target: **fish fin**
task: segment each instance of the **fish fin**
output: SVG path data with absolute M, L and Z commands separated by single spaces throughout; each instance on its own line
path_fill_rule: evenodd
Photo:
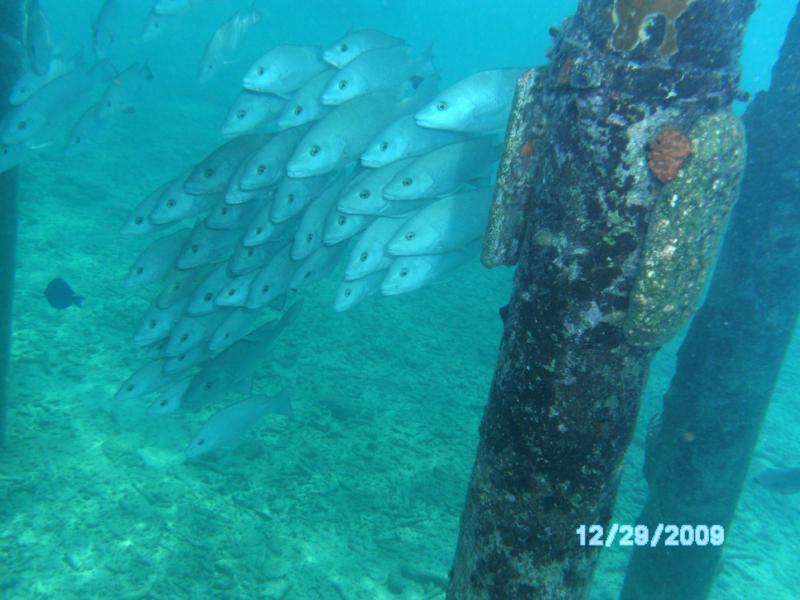
M 285 308 L 288 297 L 288 294 L 285 293 L 280 296 L 272 300 L 268 305 L 271 308 L 278 311 L 282 311 Z
M 149 81 L 151 81 L 155 79 L 154 73 L 153 72 L 149 64 L 149 59 L 147 59 L 144 64 L 143 68 L 145 75 L 145 79 Z
M 0 42 L 9 49 L 16 54 L 24 55 L 24 47 L 21 41 L 15 37 L 9 34 L 0 34 Z
M 73 296 L 73 300 L 74 304 L 80 308 L 83 304 L 85 297 L 77 295 Z
M 295 321 L 301 310 L 303 305 L 303 301 L 302 299 L 292 305 L 282 316 L 280 320 L 285 328 L 287 326 Z
M 484 187 L 487 187 L 491 185 L 491 177 L 488 175 L 481 175 L 469 179 L 467 183 L 477 189 Z

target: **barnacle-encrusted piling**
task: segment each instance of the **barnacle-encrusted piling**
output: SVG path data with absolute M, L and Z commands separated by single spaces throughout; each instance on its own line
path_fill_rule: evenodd
M 657 523 L 722 524 L 731 536 L 736 536 L 736 523 L 730 528 L 741 489 L 745 484 L 751 455 L 800 312 L 800 122 L 797 113 L 800 102 L 800 4 L 788 31 L 779 60 L 773 70 L 770 91 L 758 95 L 745 114 L 748 154 L 740 198 L 733 210 L 714 276 L 704 304 L 693 320 L 679 354 L 677 370 L 664 401 L 664 412 L 649 435 L 645 468 L 650 493 L 638 521 L 652 527 Z M 628 600 L 706 599 L 722 555 L 722 546 L 667 548 L 634 548 L 621 598 Z M 772 552 L 792 552 L 796 541 L 786 538 L 784 547 L 776 546 Z M 763 590 L 742 591 L 742 597 L 764 597 Z
M 0 448 L 3 444 L 5 439 L 7 400 L 7 382 L 10 356 L 11 316 L 15 263 L 17 218 L 17 172 L 16 168 L 0 174 Z M 0 43 L 0 118 L 9 108 L 7 101 L 14 81 L 20 70 L 20 56 L 13 46 L 7 43 Z M 0 0 L 0 34 L 19 39 L 21 4 L 21 0 Z
M 647 0 L 581 0 L 576 15 L 553 33 L 555 43 L 548 65 L 534 71 L 519 86 L 483 257 L 486 265 L 518 263 L 512 297 L 505 313 L 505 330 L 470 484 L 448 591 L 449 600 L 576 599 L 586 595 L 599 548 L 579 545 L 578 526 L 609 523 L 621 464 L 632 434 L 649 364 L 657 344 L 668 337 L 696 300 L 695 289 L 706 272 L 714 241 L 694 237 L 714 235 L 725 220 L 742 167 L 741 133 L 729 109 L 738 92 L 738 59 L 745 23 L 754 6 L 754 0 L 684 0 L 682 10 L 626 24 L 619 19 L 633 8 L 646 9 Z M 639 318 L 631 314 L 631 298 L 644 272 L 648 231 L 673 196 L 663 191 L 673 185 L 691 208 L 671 234 L 682 264 L 697 263 L 690 277 L 677 277 L 666 262 L 658 267 L 678 287 L 667 296 L 647 285 Z M 656 177 L 651 168 L 651 143 L 667 128 L 704 138 L 674 169 L 674 177 Z M 737 151 L 739 158 L 719 157 L 716 175 L 725 191 L 706 207 L 700 199 L 703 190 L 713 192 L 715 178 L 705 175 L 714 152 Z M 652 315 L 680 298 L 679 317 L 661 323 Z M 635 27 L 638 34 L 632 45 L 614 42 L 621 27 Z M 652 233 L 651 246 L 667 252 L 667 239 Z M 673 27 L 675 48 L 670 47 Z

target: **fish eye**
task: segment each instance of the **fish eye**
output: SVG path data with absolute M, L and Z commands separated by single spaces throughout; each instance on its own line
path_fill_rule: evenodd
M 389 144 L 387 141 L 383 141 L 380 145 L 379 147 L 381 151 L 385 151 L 388 149 L 389 145 Z
M 136 387 L 132 384 L 128 384 L 126 388 L 126 391 L 130 392 L 134 390 L 135 388 Z
M 79 144 L 80 142 L 81 144 L 81 136 L 77 136 L 74 138 L 74 142 Z
M 442 111 L 444 111 L 448 109 L 448 103 L 445 101 L 440 101 L 436 106 L 437 110 Z
M 170 198 L 166 201 L 166 205 L 168 208 L 172 208 L 175 207 L 177 203 L 175 199 L 171 198 Z
M 303 111 L 303 107 L 299 105 L 295 106 L 293 113 L 297 116 L 301 114 Z
M 186 342 L 188 339 L 189 335 L 185 333 L 181 336 L 180 341 L 182 342 Z
M 27 127 L 27 122 L 25 121 L 20 121 L 17 125 L 18 130 L 25 130 Z
M 371 195 L 371 194 L 370 190 L 366 189 L 364 190 L 363 190 L 359 193 L 359 197 L 362 199 L 368 199 Z
M 368 252 L 362 252 L 359 257 L 359 258 L 361 262 L 365 262 L 368 258 L 369 256 Z
M 230 332 L 226 332 L 224 336 L 224 339 L 228 340 L 230 336 Z
M 405 235 L 405 239 L 408 241 L 410 241 L 414 240 L 415 236 L 415 233 L 412 231 L 408 231 Z
M 262 175 L 264 174 L 266 170 L 266 166 L 264 165 L 259 165 L 257 169 L 257 173 L 258 175 Z
M 176 357 L 176 358 L 179 362 L 185 360 L 186 356 L 186 353 L 181 353 L 181 354 Z
M 235 295 L 236 293 L 236 288 L 232 288 L 228 290 L 228 296 L 231 297 Z
M 243 110 L 239 110 L 236 115 L 237 119 L 241 120 L 245 118 L 247 115 L 247 111 Z
M 205 178 L 211 178 L 214 174 L 215 172 L 213 168 L 206 168 L 203 174 Z
M 270 289 L 270 285 L 267 284 L 267 285 L 262 286 L 262 290 L 261 288 L 262 294 L 264 294 L 268 293 Z
M 346 224 L 347 220 L 346 216 L 344 215 L 340 215 L 337 221 L 338 225 L 342 226 Z
M 320 146 L 315 144 L 310 148 L 309 153 L 312 157 L 318 155 L 321 149 Z
M 262 226 L 258 226 L 255 231 L 257 235 L 261 235 L 263 232 L 263 228 Z
M 306 271 L 304 274 L 304 279 L 309 279 L 312 274 L 312 271 Z
M 209 292 L 207 292 L 204 296 L 204 301 L 207 302 L 211 301 L 213 298 L 213 294 Z
M 341 90 L 344 90 L 348 85 L 348 81 L 346 80 L 340 80 L 338 84 L 338 88 Z
M 226 206 L 221 209 L 221 214 L 223 215 L 227 215 L 228 211 L 229 210 L 227 206 Z
M 155 320 L 150 320 L 148 324 L 149 328 L 153 329 L 154 328 L 157 326 L 157 321 Z
M 107 102 L 106 100 L 105 106 L 109 108 L 112 106 L 112 103 L 109 99 Z
M 194 254 L 198 253 L 199 249 L 199 245 L 197 244 L 193 244 L 190 249 L 193 254 Z
M 258 76 L 259 75 L 263 75 L 265 71 L 265 69 L 263 66 L 259 66 L 257 69 Z
M 313 233 L 309 233 L 308 235 L 307 233 L 306 239 L 307 243 L 311 243 L 312 242 L 314 238 L 314 234 Z
M 407 177 L 402 180 L 402 185 L 406 187 L 410 186 L 413 182 L 413 179 L 409 177 Z
M 144 218 L 140 216 L 137 216 L 134 221 L 135 224 L 138 225 L 142 224 L 142 223 L 144 220 Z
M 352 294 L 352 289 L 348 288 L 349 289 L 346 289 L 344 293 L 344 297 L 347 298 Z
M 213 387 L 213 382 L 209 381 L 207 381 L 204 385 L 204 389 L 207 391 L 212 389 Z
M 409 272 L 407 268 L 402 268 L 399 273 L 400 277 L 405 277 L 407 276 Z
M 141 266 L 136 269 L 136 273 L 137 275 L 141 275 L 142 274 L 144 270 Z
M 346 43 L 342 43 L 340 46 L 340 51 L 343 52 L 347 52 L 349 48 L 347 44 Z
M 295 198 L 294 194 L 291 193 L 287 195 L 287 202 L 290 203 L 290 204 L 294 202 Z
M 205 440 L 203 439 L 201 439 L 197 441 L 197 445 L 200 446 L 204 444 L 205 442 Z
M 249 248 L 248 249 L 248 257 L 252 257 L 254 255 L 255 251 L 255 249 L 251 247 Z

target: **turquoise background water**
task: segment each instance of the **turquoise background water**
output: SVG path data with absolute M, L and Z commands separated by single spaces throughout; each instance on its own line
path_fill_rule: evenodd
M 120 282 L 145 241 L 121 241 L 117 233 L 129 210 L 148 192 L 195 162 L 221 141 L 218 130 L 249 61 L 276 43 L 329 44 L 349 29 L 373 26 L 402 37 L 421 50 L 431 44 L 445 84 L 483 68 L 540 64 L 550 43 L 546 30 L 574 10 L 575 2 L 407 1 L 259 2 L 268 17 L 244 42 L 237 61 L 206 87 L 196 83 L 197 64 L 208 39 L 220 22 L 247 3 L 205 1 L 175 21 L 165 37 L 147 46 L 135 42 L 147 4 L 130 2 L 123 44 L 112 57 L 122 66 L 147 56 L 156 75 L 136 114 L 120 119 L 97 151 L 70 160 L 55 147 L 47 148 L 21 168 L 20 231 L 8 449 L 0 454 L 0 596 L 7 598 L 184 598 L 399 599 L 439 598 L 455 544 L 460 513 L 501 332 L 497 310 L 510 295 L 510 270 L 485 271 L 476 262 L 436 285 L 399 298 L 372 297 L 345 314 L 331 311 L 336 280 L 325 281 L 304 293 L 307 302 L 299 321 L 280 339 L 258 373 L 257 391 L 292 390 L 295 419 L 274 419 L 233 454 L 215 462 L 186 463 L 181 452 L 207 413 L 155 419 L 145 416 L 146 400 L 117 404 L 111 398 L 122 380 L 147 357 L 130 342 L 131 334 L 153 291 L 126 290 Z M 799 539 L 798 496 L 775 496 L 748 483 L 730 535 L 713 599 L 794 598 L 800 583 L 793 541 Z M 755 456 L 753 468 L 797 465 L 797 348 L 792 348 Z M 636 436 L 625 469 L 615 520 L 633 523 L 646 493 L 641 473 L 644 427 L 658 408 L 680 339 L 661 350 L 654 364 Z M 794 3 L 765 0 L 752 21 L 745 48 L 743 87 L 751 92 L 764 89 Z M 57 42 L 67 50 L 87 44 L 88 25 L 100 2 L 67 3 L 42 0 Z M 627 560 L 626 551 L 616 548 L 603 553 L 591 598 L 616 598 Z M 58 274 L 88 298 L 83 310 L 54 311 L 42 300 L 42 289 Z M 82 109 L 66 107 L 53 132 L 60 136 Z

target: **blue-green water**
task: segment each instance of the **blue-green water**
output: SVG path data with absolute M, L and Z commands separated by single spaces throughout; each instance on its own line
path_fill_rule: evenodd
M 445 86 L 480 69 L 541 64 L 550 43 L 547 28 L 573 12 L 576 2 L 366 0 L 337 2 L 257 2 L 266 15 L 219 77 L 202 87 L 196 80 L 198 61 L 217 25 L 248 2 L 205 0 L 173 22 L 164 36 L 147 45 L 135 41 L 150 3 L 131 1 L 112 60 L 122 66 L 147 58 L 156 76 L 133 115 L 122 115 L 94 151 L 71 159 L 61 155 L 60 140 L 88 103 L 76 100 L 53 125 L 56 143 L 23 164 L 20 175 L 20 216 L 8 444 L 0 456 L 0 598 L 281 598 L 302 600 L 443 598 L 442 586 L 451 562 L 483 404 L 488 396 L 501 330 L 498 308 L 508 302 L 512 273 L 508 270 L 485 271 L 476 261 L 430 287 L 400 297 L 373 296 L 341 315 L 330 309 L 338 278 L 326 280 L 301 293 L 307 302 L 299 319 L 277 342 L 257 373 L 256 392 L 292 391 L 294 419 L 273 419 L 233 452 L 216 461 L 186 462 L 182 452 L 210 410 L 156 419 L 146 415 L 147 398 L 118 403 L 112 398 L 122 381 L 149 356 L 130 342 L 132 333 L 154 290 L 128 289 L 120 283 L 146 241 L 119 239 L 118 228 L 142 197 L 195 162 L 220 143 L 219 128 L 247 67 L 261 52 L 280 43 L 329 44 L 349 30 L 372 26 L 404 38 L 417 49 L 431 46 Z M 795 542 L 800 537 L 799 496 L 777 496 L 748 483 L 730 534 L 712 599 L 795 598 L 800 587 Z M 798 349 L 792 346 L 753 460 L 753 469 L 798 463 L 800 417 L 796 403 Z M 645 426 L 660 405 L 680 339 L 661 350 L 654 364 L 618 498 L 616 522 L 634 522 L 647 490 L 641 474 Z M 752 19 L 745 49 L 743 87 L 752 92 L 765 88 L 794 3 L 766 0 Z M 88 43 L 89 23 L 101 2 L 42 2 L 57 46 L 71 50 Z M 602 554 L 591 598 L 616 598 L 629 554 L 615 547 Z M 45 303 L 41 290 L 58 274 L 88 298 L 82 310 L 55 311 Z

